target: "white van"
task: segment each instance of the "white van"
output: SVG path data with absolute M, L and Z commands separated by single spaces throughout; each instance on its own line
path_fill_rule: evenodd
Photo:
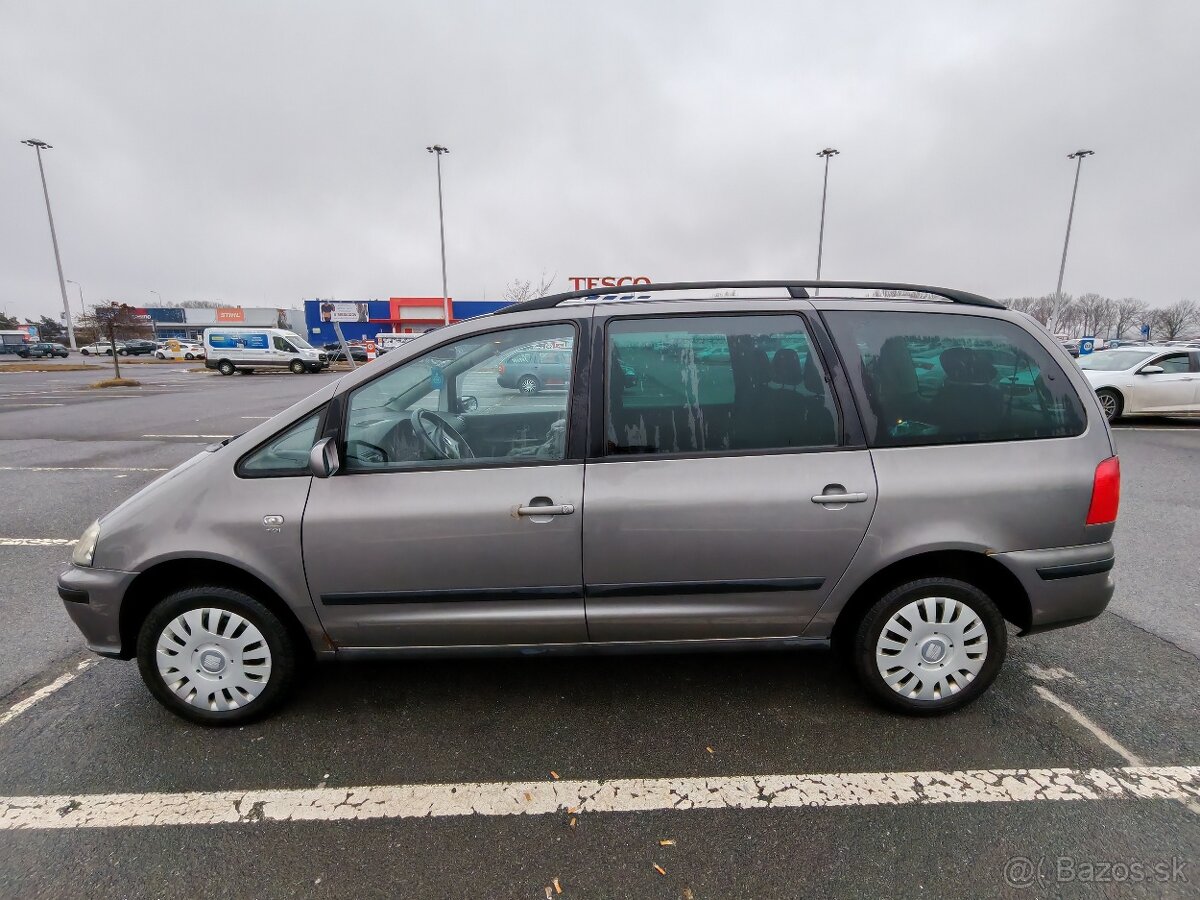
M 329 365 L 327 355 L 314 348 L 294 332 L 278 328 L 214 327 L 204 330 L 205 364 L 207 368 L 214 368 L 224 375 L 231 375 L 236 371 L 251 373 L 257 368 L 289 368 L 293 373 L 318 372 Z

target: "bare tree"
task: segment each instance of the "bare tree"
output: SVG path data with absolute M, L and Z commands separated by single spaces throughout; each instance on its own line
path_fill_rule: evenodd
M 1154 311 L 1154 328 L 1167 340 L 1173 340 L 1178 338 L 1200 322 L 1200 308 L 1195 301 L 1182 299 L 1173 305 Z
M 1148 320 L 1147 306 L 1145 302 L 1135 298 L 1127 297 L 1115 302 L 1114 323 L 1114 337 L 1120 339 L 1129 328 L 1142 325 Z
M 81 324 L 86 328 L 93 329 L 97 336 L 101 336 L 108 341 L 111 347 L 115 378 L 120 378 L 119 355 L 117 351 L 117 341 L 143 332 L 145 328 L 144 318 L 136 313 L 134 307 L 113 301 L 95 304 L 88 313 L 81 318 Z
M 1091 336 L 1107 336 L 1107 332 L 1115 315 L 1115 305 L 1111 299 L 1095 293 L 1085 293 L 1078 298 L 1075 305 L 1077 310 L 1078 322 L 1084 335 Z
M 516 278 L 504 289 L 503 300 L 514 303 L 542 297 L 548 295 L 556 277 L 556 273 L 548 277 L 544 270 L 537 282 Z

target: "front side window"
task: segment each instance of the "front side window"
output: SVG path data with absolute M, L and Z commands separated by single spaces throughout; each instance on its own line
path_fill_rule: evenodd
M 1188 355 L 1184 353 L 1179 353 L 1156 360 L 1151 364 L 1162 367 L 1164 374 L 1175 374 L 1186 373 L 1190 371 L 1190 361 Z
M 1115 349 L 1099 351 L 1085 356 L 1079 359 L 1078 364 L 1081 369 L 1097 371 L 1123 371 L 1133 368 L 1153 356 L 1153 351 Z
M 259 477 L 268 476 L 309 475 L 309 455 L 316 439 L 316 430 L 322 413 L 318 412 L 303 420 L 257 449 L 242 460 L 239 470 L 241 474 Z
M 802 319 L 795 315 L 740 315 L 621 320 L 610 323 L 607 336 L 606 447 L 607 455 L 692 453 L 800 449 L 837 445 L 836 410 L 820 362 L 812 348 Z
M 273 336 L 273 345 L 275 350 L 287 352 L 294 352 L 293 349 L 286 340 L 279 336 Z
M 1013 323 L 982 316 L 910 312 L 835 311 L 824 314 L 846 360 L 870 442 L 878 447 L 1016 440 L 1073 436 L 1081 433 L 1087 420 L 1075 390 L 1060 367 L 1035 338 Z
M 568 323 L 501 330 L 472 336 L 440 347 L 404 363 L 354 391 L 350 397 L 346 434 L 345 471 L 360 472 L 483 464 L 504 465 L 563 460 L 566 456 L 567 418 L 576 329 Z M 527 362 L 553 347 L 561 350 L 566 363 L 551 379 Z

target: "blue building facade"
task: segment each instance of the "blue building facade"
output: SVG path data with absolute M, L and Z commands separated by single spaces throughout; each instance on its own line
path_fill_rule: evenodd
M 442 325 L 441 298 L 399 298 L 363 300 L 319 299 L 304 299 L 305 337 L 313 346 L 336 342 L 337 338 L 334 328 L 322 306 L 331 303 L 354 303 L 360 307 L 360 317 L 367 321 L 340 322 L 342 332 L 347 341 L 360 341 L 374 338 L 376 334 L 388 332 L 417 332 L 429 330 Z M 451 300 L 451 318 L 456 322 L 490 313 L 509 305 L 506 301 L 477 301 Z M 437 307 L 435 318 L 429 311 L 434 302 Z

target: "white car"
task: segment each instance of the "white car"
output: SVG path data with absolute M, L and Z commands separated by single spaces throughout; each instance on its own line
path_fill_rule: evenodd
M 1078 362 L 1097 394 L 1107 418 L 1112 421 L 1121 416 L 1152 415 L 1200 415 L 1200 350 L 1184 347 L 1160 346 L 1130 346 L 1101 351 L 1081 357 Z
M 173 359 L 196 360 L 205 358 L 205 349 L 200 345 L 195 343 L 172 340 L 167 340 L 160 348 L 156 350 L 154 355 L 159 359 Z
M 96 342 L 80 348 L 79 352 L 84 356 L 93 355 L 105 355 L 112 356 L 113 352 L 112 345 L 108 341 Z M 117 351 L 119 355 L 127 355 L 123 342 L 117 342 Z

